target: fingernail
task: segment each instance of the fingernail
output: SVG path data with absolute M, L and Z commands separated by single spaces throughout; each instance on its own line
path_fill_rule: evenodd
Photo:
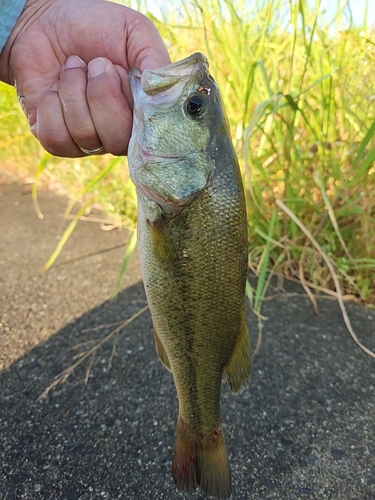
M 88 75 L 91 79 L 92 78 L 102 75 L 105 71 L 106 63 L 102 58 L 97 58 L 92 60 L 88 63 Z
M 52 91 L 58 91 L 58 89 L 59 85 L 57 81 L 53 83 L 50 89 Z
M 65 64 L 65 68 L 68 69 L 73 68 L 77 68 L 81 67 L 85 64 L 83 60 L 78 56 L 74 55 L 68 57 Z

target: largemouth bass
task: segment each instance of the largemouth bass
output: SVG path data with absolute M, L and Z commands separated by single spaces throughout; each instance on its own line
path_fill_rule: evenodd
M 138 234 L 144 285 L 153 321 L 156 349 L 163 364 L 172 372 L 179 402 L 179 412 L 175 450 L 172 465 L 172 475 L 178 488 L 189 491 L 199 486 L 208 494 L 221 498 L 230 496 L 230 475 L 224 439 L 220 421 L 220 396 L 223 371 L 233 393 L 237 393 L 248 383 L 250 376 L 250 344 L 244 309 L 245 288 L 247 267 L 247 223 L 243 187 L 239 167 L 230 137 L 229 128 L 217 85 L 208 72 L 208 61 L 202 53 L 196 53 L 185 59 L 156 70 L 145 70 L 142 75 L 136 68 L 130 71 L 130 81 L 134 102 L 134 121 L 128 156 L 131 177 L 136 187 L 138 202 Z

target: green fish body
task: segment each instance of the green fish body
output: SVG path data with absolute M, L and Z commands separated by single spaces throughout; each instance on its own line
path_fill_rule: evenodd
M 245 200 L 240 172 L 218 88 L 208 71 L 208 62 L 203 54 L 197 53 L 184 60 L 156 70 L 146 70 L 142 75 L 134 68 L 129 75 L 134 99 L 134 125 L 129 151 L 129 165 L 132 178 L 137 190 L 139 246 L 144 284 L 154 326 L 156 349 L 163 364 L 172 372 L 179 401 L 179 415 L 172 473 L 177 486 L 188 492 L 199 485 L 207 494 L 223 498 L 230 496 L 230 475 L 220 417 L 220 396 L 223 371 L 233 393 L 237 393 L 248 383 L 250 376 L 250 344 L 244 309 L 247 262 L 247 226 Z

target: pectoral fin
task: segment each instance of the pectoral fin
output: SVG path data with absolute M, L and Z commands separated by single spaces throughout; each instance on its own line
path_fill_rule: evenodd
M 228 383 L 232 393 L 236 394 L 242 391 L 249 383 L 251 374 L 251 352 L 250 341 L 245 313 L 244 310 L 241 317 L 240 329 L 232 355 L 224 370 Z
M 155 347 L 161 362 L 170 372 L 171 368 L 168 356 L 162 343 L 159 337 L 155 328 L 154 329 Z
M 168 233 L 165 228 L 165 223 L 162 217 L 156 221 L 152 222 L 148 221 L 148 224 L 150 228 L 151 238 L 152 242 L 152 246 L 156 256 L 162 261 L 170 263 L 175 259 L 176 255 L 175 249 L 172 241 Z

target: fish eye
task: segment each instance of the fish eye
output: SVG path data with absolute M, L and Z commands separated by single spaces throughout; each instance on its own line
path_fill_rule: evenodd
M 189 115 L 194 118 L 202 114 L 202 113 L 204 109 L 204 99 L 202 96 L 198 95 L 193 95 L 188 98 L 186 105 L 186 109 Z

